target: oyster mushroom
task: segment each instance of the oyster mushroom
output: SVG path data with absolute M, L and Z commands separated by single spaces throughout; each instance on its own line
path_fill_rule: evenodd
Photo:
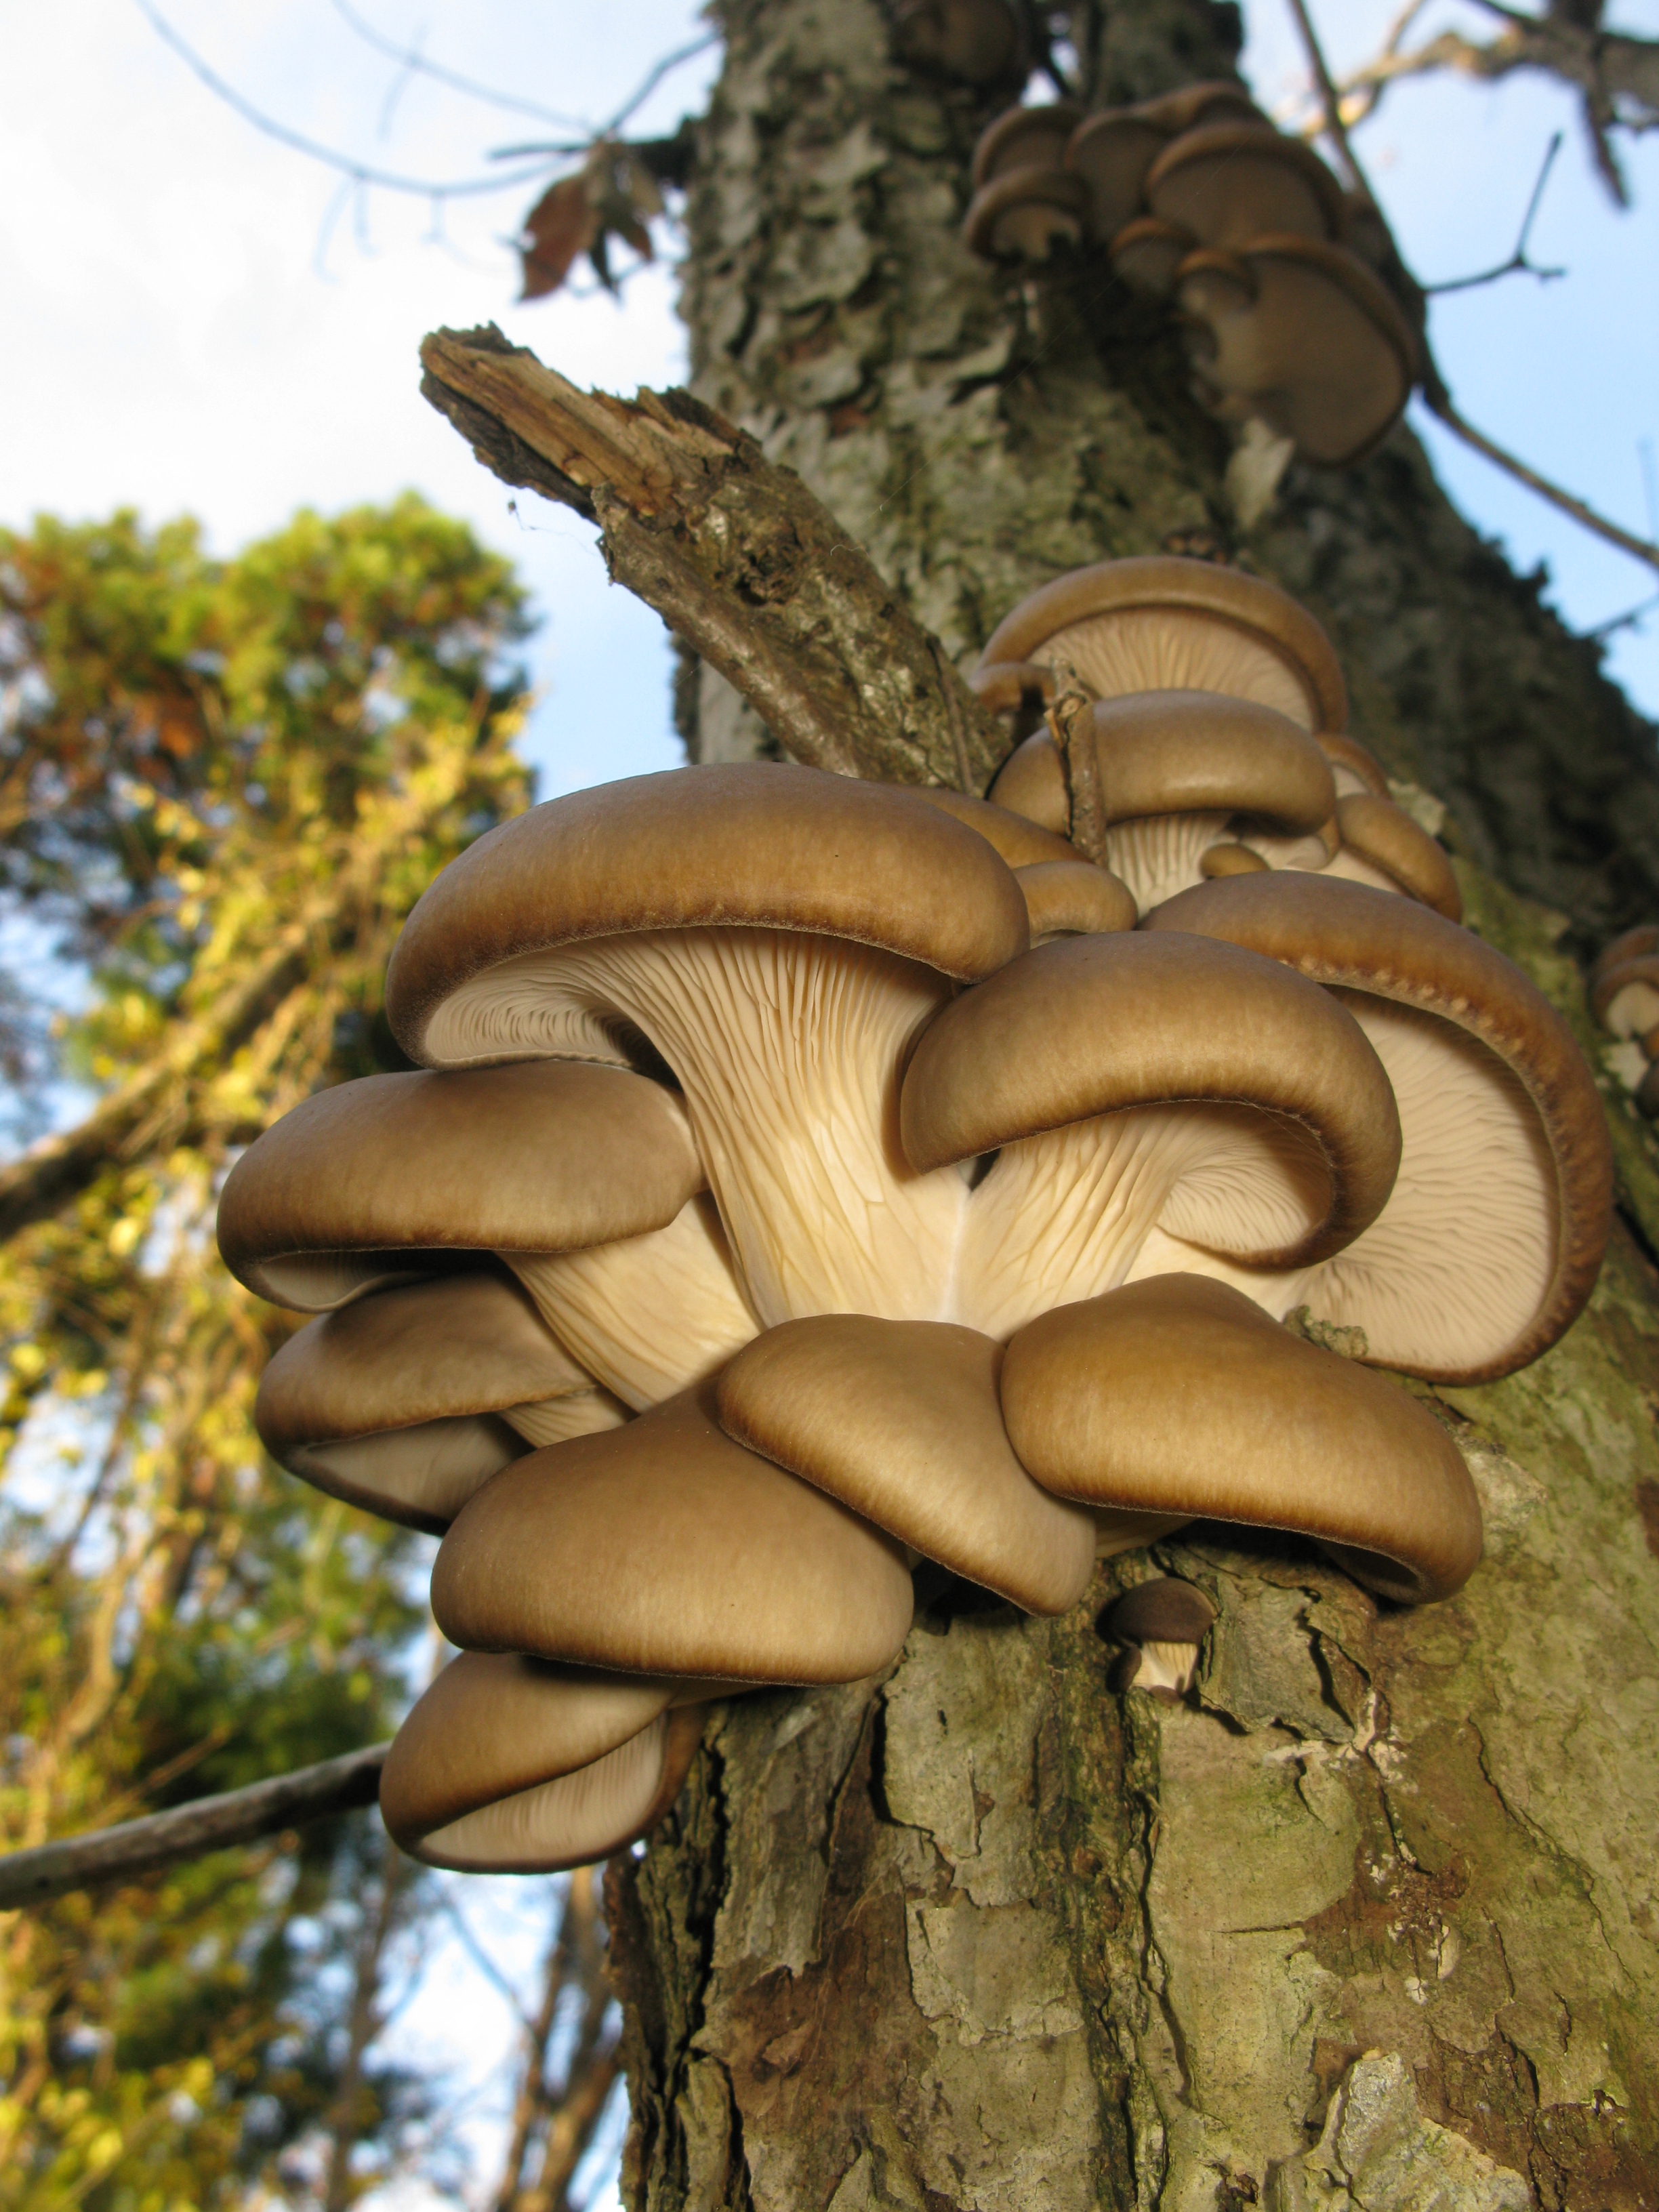
M 1091 228 L 1096 238 L 1110 240 L 1137 212 L 1148 171 L 1173 139 L 1202 125 L 1227 123 L 1271 132 L 1271 127 L 1241 86 L 1220 81 L 1202 82 L 1131 106 L 1099 111 L 1085 118 L 1072 134 L 1065 161 L 1090 186 Z
M 1239 876 L 1182 893 L 1146 919 L 1146 932 L 1214 937 L 1283 962 L 1328 988 L 1361 1024 L 1386 1069 L 1403 1132 L 1400 1170 L 1386 1206 L 1345 1249 L 1311 1267 L 1258 1275 L 1195 1255 L 1161 1233 L 1149 1238 L 1137 1268 L 1146 1275 L 1188 1268 L 1237 1283 L 1277 1316 L 1306 1302 L 1322 1319 L 1364 1330 L 1369 1358 L 1430 1379 L 1463 1383 L 1505 1375 L 1538 1358 L 1576 1318 L 1594 1285 L 1609 1231 L 1613 1161 L 1600 1097 L 1568 1028 L 1534 986 L 1501 955 L 1421 904 L 1322 876 L 1285 872 Z
M 262 1376 L 255 1407 L 255 1426 L 276 1460 L 316 1486 L 396 1522 L 440 1533 L 482 1482 L 534 1444 L 619 1425 L 627 1411 L 571 1358 L 536 1315 L 522 1289 L 499 1276 L 482 1272 L 447 1275 L 368 1295 L 301 1328 L 274 1356 Z
M 1024 78 L 1027 67 L 1027 48 L 1023 21 L 1018 9 L 1006 0 L 900 0 L 893 16 L 896 49 L 909 66 L 935 70 L 974 85 L 987 85 Z
M 677 1797 L 700 1740 L 703 1698 L 720 1687 L 564 1667 L 514 1656 L 465 1652 L 443 1669 L 404 1719 L 388 1755 L 380 1786 L 380 1807 L 389 1832 L 403 1850 L 427 1863 L 467 1872 L 544 1872 L 592 1863 L 622 1848 L 655 1825 Z
M 1200 246 L 1242 250 L 1267 234 L 1291 234 L 1322 241 L 1339 239 L 1345 227 L 1342 191 L 1324 163 L 1302 142 L 1249 123 L 1219 122 L 1194 126 L 1166 145 L 1152 163 L 1144 181 L 1146 208 L 1153 216 L 1182 227 Z
M 1287 975 L 1261 958 L 1216 960 L 1216 946 L 1140 933 L 1062 939 L 1028 953 L 944 1008 L 920 1038 L 904 1076 L 899 1121 L 906 1157 L 920 1172 L 998 1155 L 968 1196 L 954 1264 L 953 1316 L 999 1338 L 1054 1304 L 1093 1295 L 1123 1281 L 1158 1228 L 1262 1265 L 1305 1265 L 1344 1246 L 1381 1212 L 1393 1181 L 1399 1146 L 1394 1105 L 1381 1065 L 1328 994 L 1282 988 Z
M 1127 221 L 1110 239 L 1109 252 L 1115 275 L 1133 290 L 1162 300 L 1173 292 L 1180 270 L 1197 245 L 1194 236 L 1182 225 L 1161 217 L 1142 215 Z
M 798 768 L 742 763 L 611 783 L 532 811 L 481 839 L 439 878 L 412 913 L 389 969 L 387 1004 L 394 1028 L 411 1056 L 451 1065 L 529 1055 L 586 1055 L 631 1036 L 639 1053 L 668 1065 L 678 1084 L 749 1309 L 763 1327 L 805 1312 L 844 1310 L 936 1318 L 939 1285 L 950 1279 L 963 1194 L 961 1178 L 916 1176 L 902 1159 L 894 1130 L 897 1074 L 915 1036 L 961 981 L 998 969 L 1030 941 L 1025 902 L 1012 872 L 984 839 L 915 794 Z M 608 1388 L 618 1384 L 574 1345 Z
M 1047 1312 L 1012 1337 L 1002 1369 L 1001 1401 L 1009 1437 L 1024 1468 L 1055 1495 L 1116 1509 L 1174 1513 L 1298 1533 L 1314 1538 L 1358 1579 L 1391 1599 L 1414 1604 L 1452 1595 L 1478 1565 L 1482 1541 L 1479 1502 L 1462 1459 L 1441 1425 L 1401 1387 L 1282 1329 L 1243 1294 L 1219 1282 L 1174 1273 Z
M 1035 260 L 1047 259 L 1057 242 L 1075 243 L 1081 240 L 1090 198 L 1086 184 L 1063 167 L 1066 143 L 1082 113 L 1075 103 L 1061 100 L 1051 104 L 1014 107 L 994 119 L 976 144 L 970 170 L 974 191 L 963 224 L 963 239 L 972 252 L 992 259 L 1012 255 Z
M 1066 839 L 1045 830 L 1018 811 L 937 787 L 921 787 L 915 794 L 962 821 L 986 839 L 1013 871 L 1026 902 L 1032 943 L 1061 934 L 1133 928 L 1139 911 L 1134 897 L 1119 876 L 1087 860 Z
M 1200 246 L 1178 270 L 1176 297 L 1190 325 L 1199 396 L 1213 411 L 1231 421 L 1257 415 L 1315 463 L 1340 467 L 1358 460 L 1380 441 L 1402 411 L 1419 370 L 1418 347 L 1409 326 L 1388 289 L 1357 257 L 1339 246 L 1290 234 L 1268 234 L 1234 251 Z
M 1456 923 L 1462 919 L 1462 896 L 1445 851 L 1407 814 L 1389 799 L 1362 791 L 1339 798 L 1336 814 L 1342 849 L 1330 865 L 1332 873 L 1372 883 L 1376 888 L 1405 892 Z
M 1216 1619 L 1216 1608 L 1195 1585 L 1175 1577 L 1154 1577 L 1124 1592 L 1108 1609 L 1102 1624 L 1104 1632 L 1121 1647 L 1121 1656 L 1109 1674 L 1109 1686 L 1120 1692 L 1133 1686 L 1157 1698 L 1176 1702 L 1190 1690 L 1196 1675 L 1203 1640 Z
M 712 1390 L 707 1384 L 657 1407 L 617 1430 L 558 1444 L 514 1462 L 464 1506 L 441 1546 L 431 1586 L 434 1613 L 445 1634 L 465 1648 L 520 1653 L 625 1672 L 745 1682 L 822 1683 L 860 1680 L 891 1662 L 905 1640 L 913 1611 L 910 1572 L 896 1544 L 836 1501 L 727 1437 L 715 1420 Z

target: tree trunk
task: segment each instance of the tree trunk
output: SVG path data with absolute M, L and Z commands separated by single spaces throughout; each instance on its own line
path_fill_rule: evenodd
M 1154 1556 L 1211 1593 L 1220 1613 L 1194 1703 L 1109 1691 L 1097 1614 L 1131 1565 L 1103 1567 L 1085 1603 L 1059 1622 L 1029 1620 L 952 1583 L 934 1596 L 889 1679 L 836 1692 L 750 1696 L 720 1712 L 682 1802 L 643 1860 L 613 1866 L 609 1901 L 633 2106 L 625 2188 L 649 2210 L 1082 2212 L 1084 2207 L 1571 2208 L 1659 2206 L 1659 1782 L 1652 1622 L 1658 1609 L 1659 1154 L 1611 1092 L 1626 1208 L 1591 1310 L 1553 1352 L 1508 1382 L 1431 1394 L 1468 1455 L 1486 1507 L 1487 1560 L 1456 1601 L 1411 1614 L 1381 1607 L 1305 1548 L 1196 1527 Z M 1510 892 L 1560 908 L 1585 944 L 1659 908 L 1659 792 L 1651 731 L 1443 497 L 1407 432 L 1344 475 L 1292 467 L 1267 515 L 1245 530 L 1226 491 L 1230 441 L 1189 400 L 1182 354 L 1164 318 L 1126 300 L 1094 260 L 1036 283 L 986 270 L 957 242 L 969 152 L 996 100 L 896 68 L 876 0 L 722 0 L 727 64 L 699 143 L 686 295 L 698 392 L 798 469 L 963 665 L 1015 599 L 1058 570 L 1110 556 L 1206 544 L 1280 581 L 1319 615 L 1345 660 L 1358 730 L 1391 769 L 1447 801 L 1472 921 L 1582 1022 L 1582 991 L 1554 920 Z M 1078 40 L 1101 103 L 1231 70 L 1237 24 L 1208 0 L 1120 0 Z M 767 735 L 720 677 L 688 660 L 678 696 L 694 758 L 744 757 Z

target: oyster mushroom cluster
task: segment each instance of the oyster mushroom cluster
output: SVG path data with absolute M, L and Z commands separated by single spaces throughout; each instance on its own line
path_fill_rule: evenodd
M 1213 413 L 1233 422 L 1260 419 L 1313 462 L 1341 466 L 1363 457 L 1398 419 L 1420 368 L 1418 341 L 1395 297 L 1353 245 L 1364 223 L 1325 165 L 1302 142 L 1279 132 L 1237 84 L 1208 82 L 1127 107 L 1087 112 L 1071 101 L 1012 108 L 988 125 L 975 149 L 964 236 L 971 249 L 987 258 L 1045 261 L 1059 244 L 1103 252 L 1119 277 L 1135 290 L 1171 301 L 1186 332 L 1198 396 Z
M 1619 1042 L 1608 1054 L 1609 1066 L 1632 1094 L 1638 1110 L 1648 1120 L 1659 1119 L 1659 925 L 1645 924 L 1627 931 L 1602 948 L 1590 971 L 1591 1006 L 1597 1021 Z
M 1480 1512 L 1467 1472 L 1443 1429 L 1398 1385 L 1279 1325 L 1297 1307 L 1362 1335 L 1370 1359 L 1423 1376 L 1467 1380 L 1510 1372 L 1554 1340 L 1589 1295 L 1606 1234 L 1611 1169 L 1595 1090 L 1563 1024 L 1516 970 L 1420 897 L 1291 857 L 1332 815 L 1336 779 L 1310 730 L 1340 731 L 1340 681 L 1307 617 L 1285 636 L 1180 607 L 1179 647 L 1139 638 L 1120 601 L 1099 650 L 1050 625 L 1104 708 L 1141 702 L 1123 760 L 1197 759 L 1162 820 L 1216 818 L 1191 884 L 1150 904 L 1052 826 L 1000 804 L 763 763 L 697 768 L 599 787 L 538 807 L 480 838 L 414 908 L 387 975 L 388 1018 L 417 1070 L 350 1082 L 307 1099 L 248 1149 L 225 1184 L 218 1231 L 227 1262 L 259 1295 L 310 1315 L 266 1370 L 257 1419 L 275 1456 L 324 1491 L 442 1536 L 433 1611 L 460 1653 L 415 1706 L 388 1758 L 380 1801 L 391 1832 L 422 1858 L 460 1869 L 538 1869 L 589 1861 L 649 1828 L 678 1792 L 707 1701 L 755 1686 L 862 1680 L 899 1653 L 924 1559 L 1039 1613 L 1074 1604 L 1098 1554 L 1137 1547 L 1197 1516 L 1310 1536 L 1386 1599 L 1413 1603 L 1455 1591 L 1480 1557 Z M 1246 874 L 1204 876 L 1204 854 L 1268 846 Z M 1024 758 L 1051 817 L 1063 763 Z M 1245 764 L 1212 775 L 1216 729 Z M 1294 757 L 1309 787 L 1291 808 L 1282 761 Z M 1044 643 L 1019 611 L 1021 654 Z

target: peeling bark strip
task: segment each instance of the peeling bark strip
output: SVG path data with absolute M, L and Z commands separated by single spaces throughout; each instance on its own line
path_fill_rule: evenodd
M 152 1816 L 0 1856 L 0 1911 L 39 1904 L 67 1892 L 110 1882 L 132 1881 L 179 1862 L 374 1803 L 388 1744 L 382 1743 L 235 1790 L 198 1800 Z
M 834 772 L 896 782 L 961 785 L 962 758 L 981 790 L 1006 750 L 1006 738 L 865 553 L 793 471 L 769 463 L 755 441 L 684 392 L 642 392 L 634 403 L 580 391 L 490 327 L 465 333 L 439 331 L 422 343 L 423 395 L 468 438 L 481 461 L 507 482 L 535 489 L 599 522 L 610 574 L 655 609 L 670 629 L 741 693 L 793 759 Z

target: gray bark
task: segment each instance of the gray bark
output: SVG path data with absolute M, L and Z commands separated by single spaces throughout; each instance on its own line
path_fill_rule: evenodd
M 1659 2203 L 1659 1908 L 1656 1897 L 1659 1454 L 1652 1422 L 1659 1375 L 1659 1152 L 1609 1091 L 1627 1212 L 1589 1313 L 1542 1362 L 1503 1384 L 1425 1395 L 1460 1437 L 1487 1510 L 1488 1559 L 1455 1601 L 1411 1614 L 1381 1607 L 1297 1546 L 1196 1527 L 1154 1556 L 1210 1593 L 1220 1614 L 1189 1706 L 1108 1690 L 1100 1609 L 1146 1562 L 1112 1563 L 1064 1620 L 1030 1620 L 953 1586 L 936 1593 L 888 1679 L 832 1692 L 751 1696 L 718 1715 L 682 1802 L 643 1858 L 612 1866 L 609 1911 L 633 2105 L 624 2190 L 649 2212 L 1126 2209 L 1632 2208 Z M 700 143 L 685 295 L 698 393 L 798 470 L 963 665 L 1012 601 L 1060 568 L 1202 540 L 1285 583 L 1327 623 L 1346 665 L 1358 731 L 1391 767 L 1449 802 L 1472 920 L 1582 1022 L 1582 991 L 1560 923 L 1491 879 L 1561 910 L 1585 941 L 1659 909 L 1659 793 L 1650 730 L 1446 501 L 1405 431 L 1346 476 L 1293 468 L 1267 516 L 1245 532 L 1226 495 L 1227 439 L 1193 406 L 1172 334 L 1088 264 L 1036 283 L 987 270 L 956 243 L 970 149 L 987 109 L 970 92 L 896 70 L 875 0 L 722 0 L 728 61 Z M 1102 98 L 1139 94 L 1230 65 L 1230 13 L 1200 0 L 1120 0 L 1091 64 Z M 694 757 L 753 754 L 766 733 L 713 670 L 688 663 L 678 693 Z

